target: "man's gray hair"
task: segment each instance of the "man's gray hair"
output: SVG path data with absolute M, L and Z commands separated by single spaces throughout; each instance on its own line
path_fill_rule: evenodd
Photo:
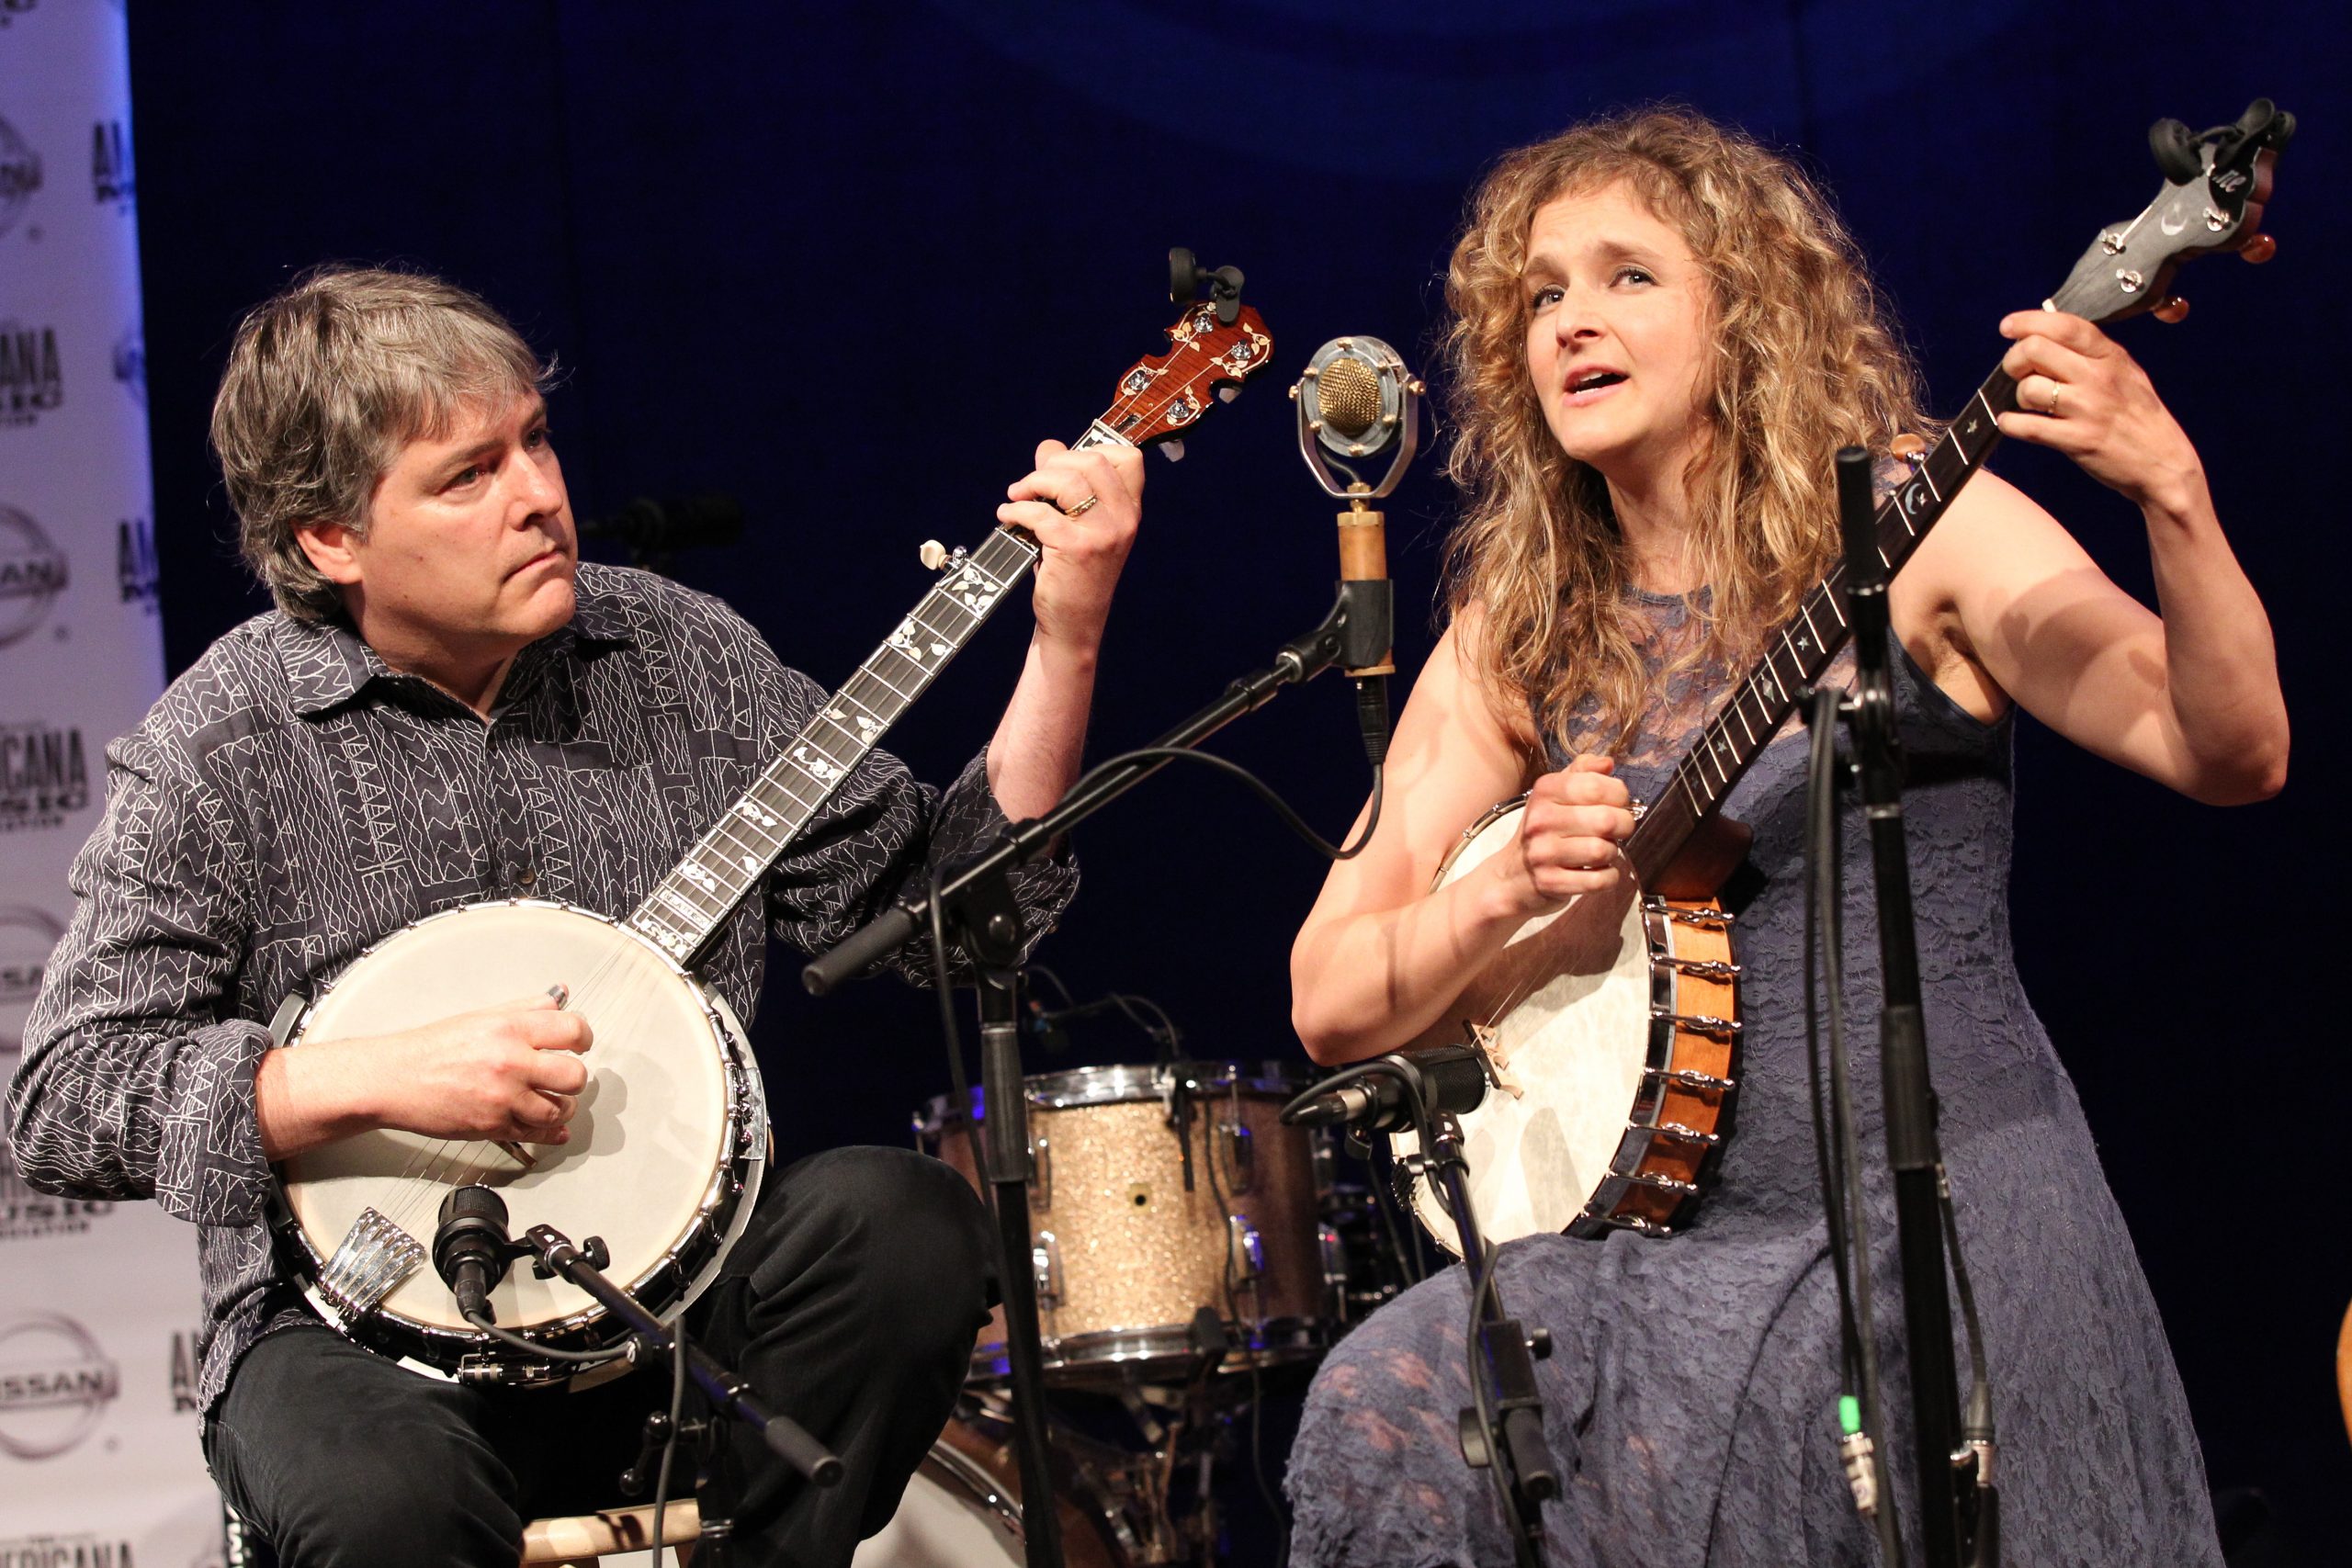
M 312 567 L 295 533 L 301 524 L 336 523 L 364 536 L 375 491 L 406 442 L 446 437 L 461 411 L 543 389 L 552 376 L 511 325 L 480 297 L 436 277 L 392 270 L 332 265 L 313 269 L 245 316 L 237 332 L 212 413 L 210 435 L 240 525 L 243 552 L 282 611 L 312 623 L 340 613 L 340 591 Z

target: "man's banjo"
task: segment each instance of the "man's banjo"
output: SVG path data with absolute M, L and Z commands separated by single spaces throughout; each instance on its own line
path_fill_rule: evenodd
M 554 987 L 596 1031 L 590 1082 L 578 1100 L 569 1144 L 529 1147 L 370 1131 L 289 1159 L 280 1165 L 277 1233 L 311 1303 L 350 1337 L 424 1371 L 516 1381 L 557 1381 L 572 1369 L 496 1343 L 466 1323 L 426 1258 L 443 1196 L 468 1182 L 500 1188 L 518 1220 L 603 1240 L 608 1274 L 660 1314 L 685 1305 L 709 1283 L 756 1202 L 769 1145 L 763 1089 L 741 1021 L 692 968 L 704 947 L 846 777 L 1035 563 L 1039 547 L 1023 533 L 1000 526 L 977 549 L 925 561 L 944 570 L 921 602 L 636 908 L 621 919 L 548 899 L 505 899 L 461 907 L 414 921 L 361 953 L 313 1000 L 282 1008 L 280 1037 L 291 1045 L 394 1032 Z M 1212 393 L 1234 389 L 1269 362 L 1272 342 L 1255 311 L 1228 299 L 1190 306 L 1168 332 L 1172 347 L 1122 374 L 1115 400 L 1076 444 L 1080 448 L 1170 442 L 1199 420 Z M 577 1286 L 515 1269 L 490 1294 L 496 1323 L 509 1333 L 560 1350 L 593 1351 L 627 1337 Z
M 1629 876 L 1610 893 L 1578 899 L 1523 925 L 1419 1045 L 1456 1043 L 1465 1032 L 1486 1057 L 1493 1088 L 1478 1108 L 1462 1115 L 1477 1228 L 1490 1243 L 1551 1231 L 1590 1236 L 1623 1228 L 1660 1235 L 1690 1222 L 1731 1129 L 1741 1025 L 1731 924 L 1715 893 L 1744 855 L 1747 830 L 1719 817 L 1719 806 L 1796 707 L 1799 694 L 1822 677 L 1847 637 L 1842 564 L 1814 587 L 1645 807 L 1623 852 Z M 2046 306 L 2105 323 L 2147 311 L 2175 321 L 2187 308 L 2169 292 L 2177 267 L 2199 255 L 2233 250 L 2258 263 L 2276 247 L 2259 230 L 2277 153 L 2292 133 L 2292 118 L 2258 99 L 2237 123 L 2195 138 L 2169 120 L 2151 133 L 2168 181 L 2138 217 L 2104 227 Z M 1875 540 L 1891 576 L 1998 443 L 1996 414 L 2018 409 L 2016 382 L 1996 369 L 1930 449 L 1922 442 L 1875 519 Z M 1466 874 L 1519 832 L 1521 800 L 1490 809 L 1437 869 L 1432 889 Z M 1424 1182 L 1414 1185 L 1421 1222 L 1444 1247 L 1460 1251 L 1453 1224 Z M 1418 1150 L 1408 1133 L 1391 1139 L 1400 1158 Z

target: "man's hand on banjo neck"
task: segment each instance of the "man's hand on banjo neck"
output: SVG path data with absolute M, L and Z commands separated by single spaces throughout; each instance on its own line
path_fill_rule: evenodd
M 254 1077 L 256 1111 L 265 1157 L 276 1162 L 357 1133 L 381 1129 L 403 1130 L 438 1138 L 562 1145 L 570 1138 L 569 1122 L 589 1075 L 582 1056 L 594 1041 L 587 1020 L 561 1008 L 555 994 L 543 994 L 389 1035 L 314 1043 L 265 1053 Z

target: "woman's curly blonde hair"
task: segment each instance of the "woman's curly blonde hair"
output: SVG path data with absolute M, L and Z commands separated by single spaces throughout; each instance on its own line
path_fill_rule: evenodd
M 1685 478 L 1693 511 L 1692 563 L 1710 592 L 1699 605 L 1706 632 L 1675 667 L 1748 660 L 1836 557 L 1838 524 L 1832 455 L 1849 443 L 1883 452 L 1892 435 L 1922 429 L 1916 369 L 1889 324 L 1855 245 L 1819 189 L 1787 158 L 1687 110 L 1650 109 L 1591 121 L 1503 156 L 1476 192 L 1449 269 L 1444 347 L 1455 432 L 1447 468 L 1467 502 L 1446 551 L 1448 613 L 1477 606 L 1485 620 L 1476 649 L 1488 696 L 1512 728 L 1529 712 L 1568 750 L 1617 750 L 1630 741 L 1658 678 L 1645 669 L 1627 601 L 1629 558 L 1600 474 L 1560 451 L 1532 383 L 1526 344 L 1531 306 L 1523 274 L 1532 220 L 1547 201 L 1623 183 L 1682 235 L 1711 281 L 1713 360 L 1698 397 L 1704 435 Z

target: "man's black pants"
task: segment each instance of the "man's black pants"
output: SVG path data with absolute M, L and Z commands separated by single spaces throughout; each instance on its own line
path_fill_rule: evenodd
M 842 1459 L 847 1474 L 837 1488 L 808 1487 L 750 1433 L 735 1430 L 725 1496 L 741 1563 L 811 1568 L 849 1563 L 856 1540 L 887 1524 L 910 1477 L 946 1423 L 987 1311 L 988 1222 L 969 1186 L 947 1167 L 906 1150 L 860 1146 L 815 1155 L 773 1178 L 721 1277 L 689 1315 L 690 1332 Z M 526 1519 L 615 1505 L 616 1475 L 636 1457 L 644 1415 L 669 1399 L 667 1369 L 649 1369 L 582 1393 L 459 1387 L 407 1371 L 318 1325 L 269 1335 L 245 1353 L 204 1430 L 205 1457 L 232 1506 L 272 1541 L 287 1568 L 435 1564 L 514 1568 Z

